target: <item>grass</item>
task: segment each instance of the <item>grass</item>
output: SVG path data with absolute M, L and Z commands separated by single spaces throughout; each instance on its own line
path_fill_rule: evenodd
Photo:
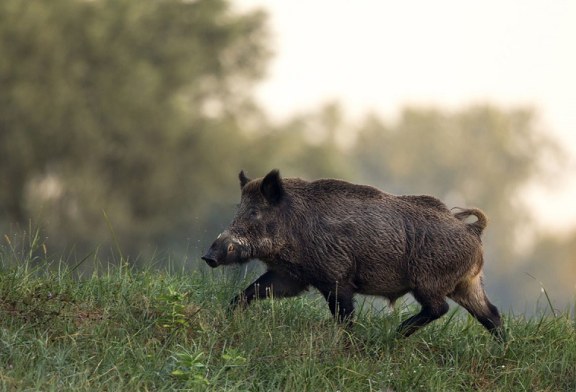
M 507 315 L 506 320 L 510 337 L 506 345 L 498 345 L 477 323 L 455 307 L 449 314 L 407 339 L 396 340 L 394 331 L 401 319 L 414 310 L 409 304 L 394 312 L 375 309 L 360 300 L 358 321 L 349 333 L 332 321 L 323 299 L 314 294 L 293 299 L 260 301 L 245 311 L 229 314 L 226 309 L 227 302 L 245 283 L 217 271 L 184 273 L 164 268 L 133 269 L 124 263 L 84 277 L 75 276 L 72 269 L 57 261 L 50 263 L 44 255 L 5 247 L 0 254 L 0 390 L 144 390 L 255 391 L 576 391 L 576 325 L 568 311 L 557 315 L 542 315 L 527 319 L 521 316 Z

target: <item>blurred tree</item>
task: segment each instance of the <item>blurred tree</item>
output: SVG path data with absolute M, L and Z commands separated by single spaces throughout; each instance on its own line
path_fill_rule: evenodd
M 500 265 L 512 258 L 516 237 L 530 220 L 532 216 L 519 197 L 522 188 L 542 174 L 543 158 L 552 156 L 558 152 L 558 147 L 537 128 L 534 114 L 531 110 L 523 109 L 505 111 L 491 106 L 479 105 L 451 113 L 428 109 L 406 109 L 396 124 L 388 125 L 375 115 L 368 117 L 359 131 L 359 138 L 355 150 L 356 159 L 365 181 L 376 184 L 393 193 L 425 193 L 439 197 L 450 206 L 477 206 L 486 211 L 492 223 L 487 231 L 490 256 L 497 259 L 489 265 Z
M 530 283 L 521 286 L 523 298 L 534 298 L 540 290 L 539 284 L 547 291 L 556 310 L 564 311 L 566 306 L 575 306 L 576 292 L 576 230 L 561 236 L 556 236 L 549 234 L 541 234 L 534 243 L 531 251 L 524 256 L 525 262 L 519 269 L 525 280 Z M 576 307 L 571 313 L 576 316 Z M 517 295 L 520 293 L 510 293 L 510 295 Z M 537 281 L 532 282 L 531 276 Z
M 258 117 L 258 111 L 250 101 L 250 87 L 262 74 L 268 53 L 263 13 L 257 12 L 242 14 L 232 12 L 226 0 L 179 1 L 101 0 L 92 1 L 70 0 L 3 0 L 0 6 L 0 222 L 21 224 L 31 217 L 45 225 L 57 244 L 93 245 L 110 236 L 101 212 L 106 210 L 118 237 L 127 251 L 137 251 L 143 244 L 165 240 L 204 213 L 209 202 L 219 198 L 224 170 L 241 159 L 245 139 L 240 130 L 246 118 Z
M 256 171 L 260 176 L 273 167 L 283 169 L 282 174 L 286 176 L 294 176 L 312 179 L 324 177 L 334 177 L 352 180 L 356 174 L 353 166 L 350 162 L 352 158 L 345 147 L 338 140 L 339 134 L 350 132 L 350 128 L 345 122 L 343 111 L 339 104 L 332 102 L 323 105 L 309 112 L 297 114 L 285 121 L 280 123 L 266 125 L 267 132 L 260 135 L 256 141 L 251 147 L 257 154 L 258 160 L 252 163 L 260 166 Z M 261 164 L 267 164 L 268 167 L 262 168 Z

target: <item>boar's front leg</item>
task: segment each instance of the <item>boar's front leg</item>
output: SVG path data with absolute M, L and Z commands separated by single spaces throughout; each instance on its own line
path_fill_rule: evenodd
M 248 305 L 254 300 L 267 298 L 272 296 L 276 298 L 291 297 L 298 295 L 308 287 L 307 284 L 291 277 L 274 271 L 268 271 L 251 284 L 240 294 L 235 297 L 231 302 L 230 307 L 234 309 L 239 306 L 244 307 Z
M 353 290 L 350 290 L 343 287 L 336 287 L 334 290 L 328 290 L 320 289 L 327 301 L 332 314 L 337 321 L 341 323 L 350 323 L 352 320 L 354 311 L 353 296 Z

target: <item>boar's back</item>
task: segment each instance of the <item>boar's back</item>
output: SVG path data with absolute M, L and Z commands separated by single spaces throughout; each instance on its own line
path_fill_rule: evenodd
M 421 207 L 435 209 L 444 212 L 449 212 L 449 210 L 445 204 L 436 198 L 431 196 L 425 195 L 403 195 L 397 197 L 400 199 Z

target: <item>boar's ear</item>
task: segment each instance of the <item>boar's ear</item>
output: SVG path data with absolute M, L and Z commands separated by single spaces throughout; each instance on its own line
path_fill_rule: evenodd
M 281 200 L 284 195 L 284 189 L 280 175 L 279 170 L 271 170 L 263 179 L 260 188 L 261 192 L 267 201 L 272 205 L 277 204 Z
M 246 176 L 243 170 L 239 173 L 239 177 L 241 189 L 243 189 L 246 184 L 252 180 Z

